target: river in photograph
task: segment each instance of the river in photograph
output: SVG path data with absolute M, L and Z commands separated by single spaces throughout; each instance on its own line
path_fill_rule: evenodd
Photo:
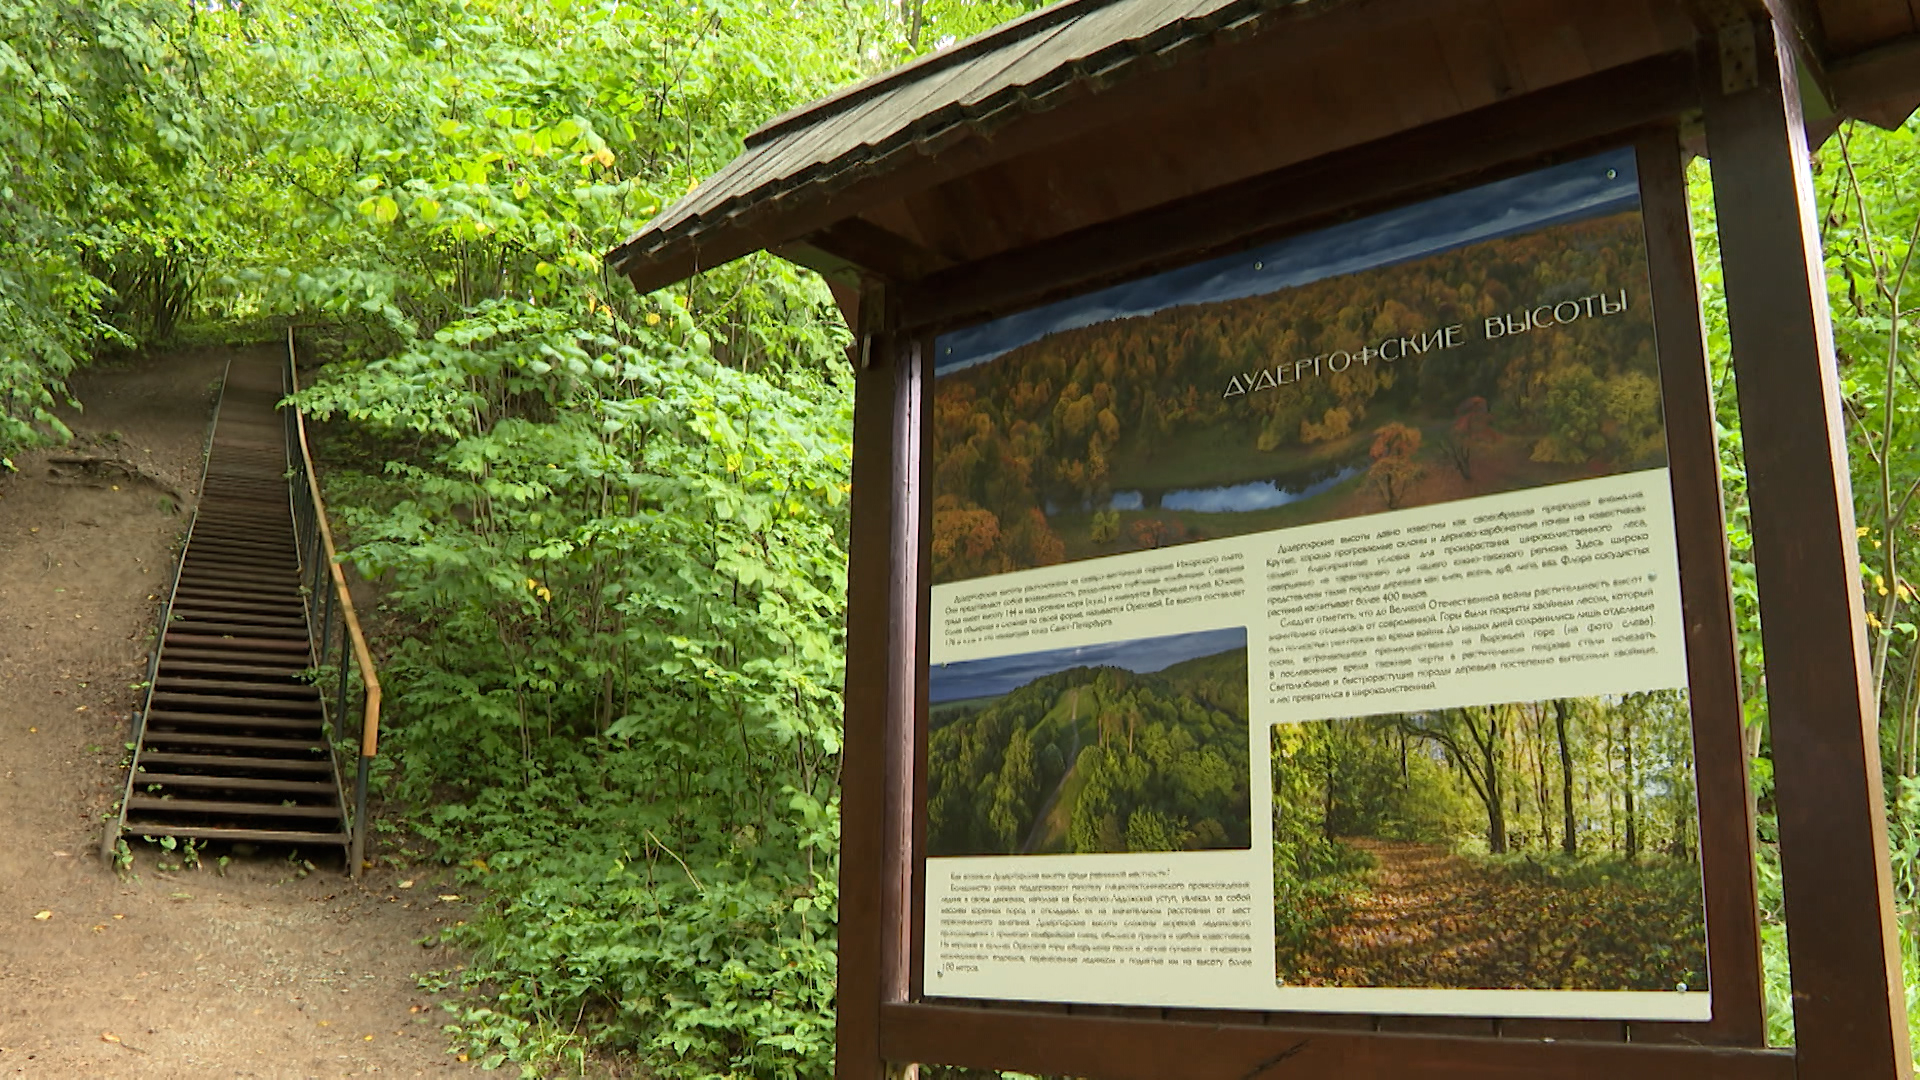
M 1317 496 L 1362 473 L 1363 467 L 1357 463 L 1317 471 L 1307 476 L 1300 475 L 1203 488 L 1177 489 L 1161 492 L 1126 490 L 1112 492 L 1104 508 L 1083 502 L 1082 512 L 1100 509 L 1131 511 L 1150 509 L 1204 513 L 1236 513 L 1271 509 Z M 1062 511 L 1058 505 L 1049 500 L 1045 510 L 1050 517 Z

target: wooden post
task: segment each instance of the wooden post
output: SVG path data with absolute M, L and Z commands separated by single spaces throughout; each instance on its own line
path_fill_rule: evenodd
M 883 884 L 889 795 L 885 781 L 889 756 L 886 746 L 895 665 L 891 660 L 893 581 L 888 568 L 896 545 L 894 499 L 896 461 L 897 367 L 884 356 L 884 337 L 860 332 L 859 349 L 875 361 L 860 368 L 856 374 L 850 538 L 841 811 L 842 817 L 836 1015 L 836 1080 L 883 1080 L 879 1027 L 888 914 L 891 909 Z
M 1765 650 L 1800 1076 L 1808 1080 L 1910 1077 L 1911 1064 L 1886 841 L 1876 705 L 1871 698 L 1854 519 L 1816 213 L 1792 53 L 1773 23 L 1759 23 L 1750 39 L 1722 30 L 1720 74 L 1706 94 L 1707 130 L 1746 456 Z

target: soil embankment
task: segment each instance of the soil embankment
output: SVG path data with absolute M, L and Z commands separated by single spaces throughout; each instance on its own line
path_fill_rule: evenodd
M 128 723 L 145 672 L 154 619 L 195 492 L 213 394 L 229 353 L 206 349 L 90 372 L 74 385 L 86 411 L 68 418 L 78 437 L 68 448 L 15 455 L 17 474 L 0 474 L 0 831 L 0 1077 L 328 1077 L 369 1074 L 419 1076 L 469 1070 L 445 1052 L 444 1013 L 416 986 L 415 973 L 456 962 L 416 942 L 467 910 L 424 871 L 376 867 L 356 883 L 341 875 L 338 855 L 267 850 L 199 870 L 161 869 L 158 849 L 139 844 L 133 870 L 117 874 L 97 857 L 105 820 L 121 791 Z

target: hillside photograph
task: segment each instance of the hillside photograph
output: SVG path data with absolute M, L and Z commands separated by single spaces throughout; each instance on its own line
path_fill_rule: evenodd
M 1707 986 L 1704 915 L 1688 699 L 1683 689 L 1621 695 L 1500 704 L 1275 726 L 1271 732 L 1277 981 L 1282 985 L 1409 988 L 1686 991 Z
M 947 664 L 931 667 L 927 851 L 930 856 L 1151 852 L 1246 848 L 1250 845 L 1247 635 L 1243 627 Z
M 941 339 L 934 412 L 934 577 L 952 581 L 1069 561 L 1320 522 L 1665 465 L 1666 456 L 1642 227 L 1630 154 L 1579 162 L 1140 282 Z M 1513 202 L 1521 202 L 1526 228 L 1505 223 Z

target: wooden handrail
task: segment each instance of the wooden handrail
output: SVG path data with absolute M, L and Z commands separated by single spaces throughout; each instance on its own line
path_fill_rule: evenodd
M 372 758 L 377 751 L 381 702 L 381 688 L 364 634 L 358 620 L 354 605 L 341 568 L 311 457 L 301 411 L 295 407 L 293 414 L 298 446 L 312 499 L 323 552 L 365 691 L 365 702 L 360 754 L 362 758 Z M 299 392 L 292 327 L 287 330 L 287 343 L 293 392 Z
M 366 809 L 370 764 L 378 749 L 382 695 L 381 685 L 340 564 L 312 460 L 302 412 L 296 407 L 291 409 L 291 428 L 298 447 L 319 546 L 315 559 L 322 560 L 332 584 L 333 598 L 342 618 L 343 633 L 351 648 L 362 678 L 364 703 L 360 750 L 354 783 L 352 830 L 348 854 L 348 873 L 357 877 L 362 867 L 366 830 Z M 287 384 L 290 394 L 299 392 L 293 327 L 287 327 Z M 340 712 L 345 713 L 345 656 L 340 659 L 342 676 Z M 325 654 L 328 629 L 322 628 L 321 656 Z M 317 574 L 313 585 L 318 590 Z

